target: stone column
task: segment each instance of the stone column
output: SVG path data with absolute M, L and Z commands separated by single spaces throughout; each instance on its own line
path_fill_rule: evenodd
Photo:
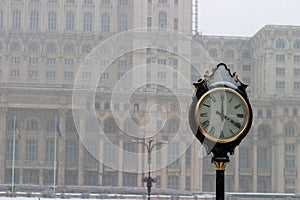
M 2 107 L 1 109 L 0 107 L 0 152 L 3 152 L 1 153 L 0 154 L 0 184 L 4 184 L 5 182 L 5 177 L 6 161 L 5 154 L 6 156 L 6 151 L 5 147 L 6 145 L 6 124 L 7 112 L 7 108 Z

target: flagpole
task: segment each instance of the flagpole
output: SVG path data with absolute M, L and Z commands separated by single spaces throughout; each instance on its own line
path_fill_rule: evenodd
M 14 167 L 15 169 L 15 153 L 16 137 L 16 116 L 14 116 L 13 131 L 13 148 L 12 163 L 12 177 L 11 190 L 12 194 L 14 191 L 14 183 L 15 171 Z
M 57 141 L 56 135 L 57 135 L 56 131 L 57 121 L 57 117 L 55 117 L 55 122 L 54 126 L 55 134 L 55 142 L 54 147 L 55 145 L 54 150 L 54 165 L 53 169 L 54 168 L 53 174 L 54 178 L 53 176 L 53 181 L 54 195 L 56 194 L 56 167 L 57 163 L 56 165 L 57 156 L 56 153 L 57 155 L 56 151 Z

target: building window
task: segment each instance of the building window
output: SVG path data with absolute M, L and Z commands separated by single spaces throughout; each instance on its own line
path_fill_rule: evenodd
M 167 13 L 165 11 L 161 11 L 159 14 L 158 19 L 158 26 L 159 30 L 166 30 L 167 28 Z
M 159 0 L 158 3 L 162 3 L 163 4 L 169 2 L 166 0 Z
M 101 80 L 105 80 L 109 78 L 109 74 L 107 73 L 102 73 L 100 77 Z
M 84 0 L 84 4 L 93 4 L 93 0 Z
M 298 116 L 298 109 L 297 108 L 293 108 L 293 116 Z
M 159 59 L 157 60 L 158 64 L 159 65 L 167 65 L 167 60 L 165 59 Z
M 33 30 L 37 30 L 39 27 L 39 13 L 36 11 L 32 11 L 30 14 L 30 29 Z
M 69 71 L 65 71 L 64 74 L 64 78 L 67 79 L 73 79 L 74 73 L 75 72 Z
M 178 31 L 179 21 L 178 23 L 178 18 L 174 18 L 174 30 L 177 31 Z
M 56 45 L 53 43 L 51 43 L 47 45 L 46 48 L 46 52 L 52 53 L 56 53 Z
M 289 110 L 286 106 L 283 110 L 284 117 L 285 116 L 289 116 Z
M 105 186 L 117 186 L 118 178 L 118 172 L 116 172 L 104 171 L 103 176 L 102 185 Z M 113 156 L 115 156 L 114 154 Z
M 75 0 L 66 0 L 66 3 L 73 4 L 75 3 Z
M 10 72 L 10 76 L 13 77 L 19 77 L 20 75 L 20 71 L 18 70 L 11 70 Z
M 294 152 L 295 150 L 295 145 L 293 144 L 285 144 L 285 151 L 288 152 Z
M 247 72 L 251 71 L 251 65 L 243 65 L 242 67 L 243 71 L 249 71 Z
M 102 0 L 102 4 L 109 5 L 110 4 L 110 0 Z
M 244 51 L 242 54 L 242 58 L 249 59 L 252 57 L 250 52 L 248 51 Z
M 20 52 L 21 50 L 21 46 L 19 42 L 12 42 L 10 45 L 10 51 L 13 52 Z
M 190 146 L 186 149 L 185 156 L 185 161 L 186 167 L 190 167 L 191 165 L 191 146 Z
M 243 77 L 242 80 L 242 82 L 249 85 L 250 83 L 251 85 L 251 78 L 249 77 Z
M 113 166 L 117 163 L 116 160 L 117 156 L 116 149 L 113 144 L 109 143 L 104 143 L 104 149 L 103 153 L 104 157 L 104 163 L 108 164 L 109 166 Z
M 294 57 L 294 62 L 300 62 L 300 55 L 294 55 L 294 56 L 293 59 Z
M 97 161 L 93 155 L 88 151 L 90 150 L 85 149 L 84 154 L 84 162 L 85 166 L 92 166 L 96 164 L 97 162 Z M 91 149 L 93 149 L 92 147 Z
M 186 191 L 190 191 L 191 189 L 190 185 L 191 187 L 191 181 L 190 176 L 186 176 L 185 179 L 185 185 Z
M 77 164 L 78 158 L 77 159 L 78 155 L 78 145 L 76 141 L 66 141 L 65 146 L 65 160 L 66 164 L 71 164 L 73 165 Z
M 46 77 L 49 78 L 55 78 L 55 71 L 46 71 Z
M 175 175 L 169 175 L 168 177 L 167 188 L 172 189 L 179 189 L 179 177 Z
M 53 11 L 51 11 L 50 13 L 49 11 L 48 18 L 48 30 L 56 30 L 57 28 L 57 13 Z
M 239 151 L 239 167 L 242 168 L 249 168 L 249 152 L 248 148 L 240 148 Z
M 294 68 L 294 76 L 300 76 L 300 68 Z
M 12 23 L 12 28 L 15 29 L 20 29 L 21 27 L 21 11 L 17 10 L 14 10 L 13 13 L 12 18 L 13 16 Z
M 166 79 L 167 73 L 165 72 L 157 72 L 157 77 L 159 80 L 163 80 Z M 150 77 L 149 76 L 149 78 L 150 78 Z
M 295 130 L 293 126 L 292 125 L 288 125 L 284 127 L 284 130 L 285 136 L 290 137 L 296 136 L 295 135 Z
M 294 82 L 294 88 L 295 90 L 299 90 L 300 88 L 300 82 Z
M 280 75 L 279 76 L 285 75 L 285 68 L 276 68 L 276 75 Z
M 128 0 L 120 0 L 118 1 L 119 5 L 126 6 L 128 4 Z
M 116 123 L 113 118 L 107 118 L 104 122 L 104 133 L 116 133 L 117 131 L 117 127 Z
M 39 51 L 39 47 L 37 43 L 31 43 L 29 46 L 29 51 L 32 52 L 38 52 Z
M 52 3 L 57 3 L 57 0 L 50 0 L 47 2 Z
M 108 13 L 104 13 L 103 15 L 102 13 L 101 20 L 101 31 L 104 32 L 110 32 L 110 17 Z
M 2 29 L 4 24 L 3 22 L 5 20 L 3 19 L 4 15 L 2 10 L 0 10 L 0 29 Z
M 210 49 L 209 52 L 210 57 L 215 58 L 219 57 L 218 56 L 218 53 L 216 49 Z
M 14 149 L 13 145 L 14 141 L 12 140 L 7 140 L 6 143 L 6 160 L 13 160 L 13 147 Z M 18 155 L 19 149 L 18 140 L 15 140 L 15 152 L 14 159 L 17 160 L 18 160 Z
M 50 65 L 55 65 L 56 63 L 56 58 L 47 58 L 47 64 Z
M 285 55 L 279 54 L 280 55 L 276 55 L 276 61 L 282 61 L 280 62 L 285 61 Z
M 39 127 L 38 128 L 38 124 L 37 120 L 33 119 L 31 119 L 27 121 L 26 126 L 26 130 L 31 131 L 37 131 Z
M 271 110 L 267 110 L 267 118 L 272 118 L 272 111 Z
M 36 78 L 38 75 L 38 71 L 36 70 L 28 70 L 28 77 L 32 78 Z
M 257 113 L 259 114 L 257 114 L 258 118 L 262 118 L 263 116 L 263 112 L 260 108 Z
M 73 58 L 66 58 L 64 61 L 65 66 L 72 66 L 73 64 Z
M 276 81 L 276 88 L 279 89 L 284 89 L 285 87 L 285 82 L 283 81 Z
M 267 149 L 263 147 L 258 147 L 257 152 L 257 161 L 258 169 L 264 169 L 268 168 L 267 162 L 268 158 L 267 153 Z
M 125 60 L 119 60 L 118 63 L 118 67 L 121 68 L 126 68 L 127 66 L 127 61 Z
M 70 12 L 69 11 L 66 15 L 66 30 L 69 31 L 73 31 L 75 26 L 75 18 L 74 13 Z
M 46 140 L 46 145 L 45 149 L 46 147 L 45 154 L 45 161 L 48 162 L 53 162 L 54 160 L 55 143 L 55 141 L 53 140 Z
M 120 16 L 119 14 L 118 24 L 119 32 L 127 31 L 127 22 L 128 24 L 127 19 L 127 15 L 125 14 L 121 14 Z
M 227 59 L 234 59 L 234 54 L 233 50 L 228 50 L 227 52 L 226 50 L 225 57 Z
M 11 63 L 16 64 L 20 63 L 20 57 L 11 57 Z
M 285 48 L 285 41 L 282 39 L 278 39 L 276 42 L 276 48 L 282 48 L 280 49 Z
M 84 13 L 83 29 L 83 31 L 88 32 L 92 31 L 92 13 L 88 12 Z
M 263 139 L 267 139 L 268 137 L 268 133 L 269 127 L 265 125 L 262 125 L 258 127 L 258 139 L 261 139 L 259 140 Z
M 70 185 L 75 186 L 73 185 L 78 185 L 78 171 L 74 170 L 66 170 L 65 173 L 65 185 Z
M 171 133 L 177 133 L 179 129 L 179 123 L 175 120 L 171 120 L 168 125 L 168 132 Z
M 64 49 L 64 53 L 72 54 L 75 53 L 75 48 L 72 44 L 69 44 L 65 45 Z
M 147 17 L 147 28 L 151 28 L 152 26 L 152 17 Z
M 37 140 L 26 140 L 26 161 L 36 161 L 37 159 Z
M 174 142 L 172 144 L 171 142 L 168 146 L 168 163 L 169 163 L 174 166 L 179 164 L 179 144 Z
M 82 79 L 85 80 L 90 80 L 91 78 L 91 72 L 82 72 L 81 75 Z
M 293 155 L 286 155 L 285 158 L 285 168 L 292 169 L 296 168 L 295 167 L 295 156 Z
M 294 48 L 296 49 L 300 49 L 300 41 L 296 41 L 294 44 Z
M 38 63 L 38 57 L 29 57 L 28 64 L 33 65 L 39 64 Z

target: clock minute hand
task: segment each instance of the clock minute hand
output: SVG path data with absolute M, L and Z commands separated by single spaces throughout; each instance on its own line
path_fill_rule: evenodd
M 238 128 L 240 129 L 241 128 L 241 124 L 238 122 L 237 122 L 225 115 L 224 114 L 224 118 L 230 122 Z
M 224 111 L 224 97 L 225 96 L 221 95 L 221 113 L 220 117 L 221 115 L 221 119 L 223 122 L 225 118 Z

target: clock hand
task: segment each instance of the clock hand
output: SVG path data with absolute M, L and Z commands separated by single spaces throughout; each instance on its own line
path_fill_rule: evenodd
M 225 117 L 224 112 L 224 97 L 225 96 L 221 95 L 221 113 L 220 117 L 221 115 L 221 119 L 223 122 Z
M 237 127 L 238 128 L 240 129 L 241 128 L 241 124 L 238 122 L 236 122 L 232 119 L 225 115 L 224 116 L 225 120 L 227 120 Z
M 216 114 L 220 115 L 222 121 L 224 121 L 225 117 L 224 113 L 222 113 L 218 111 L 216 111 Z

